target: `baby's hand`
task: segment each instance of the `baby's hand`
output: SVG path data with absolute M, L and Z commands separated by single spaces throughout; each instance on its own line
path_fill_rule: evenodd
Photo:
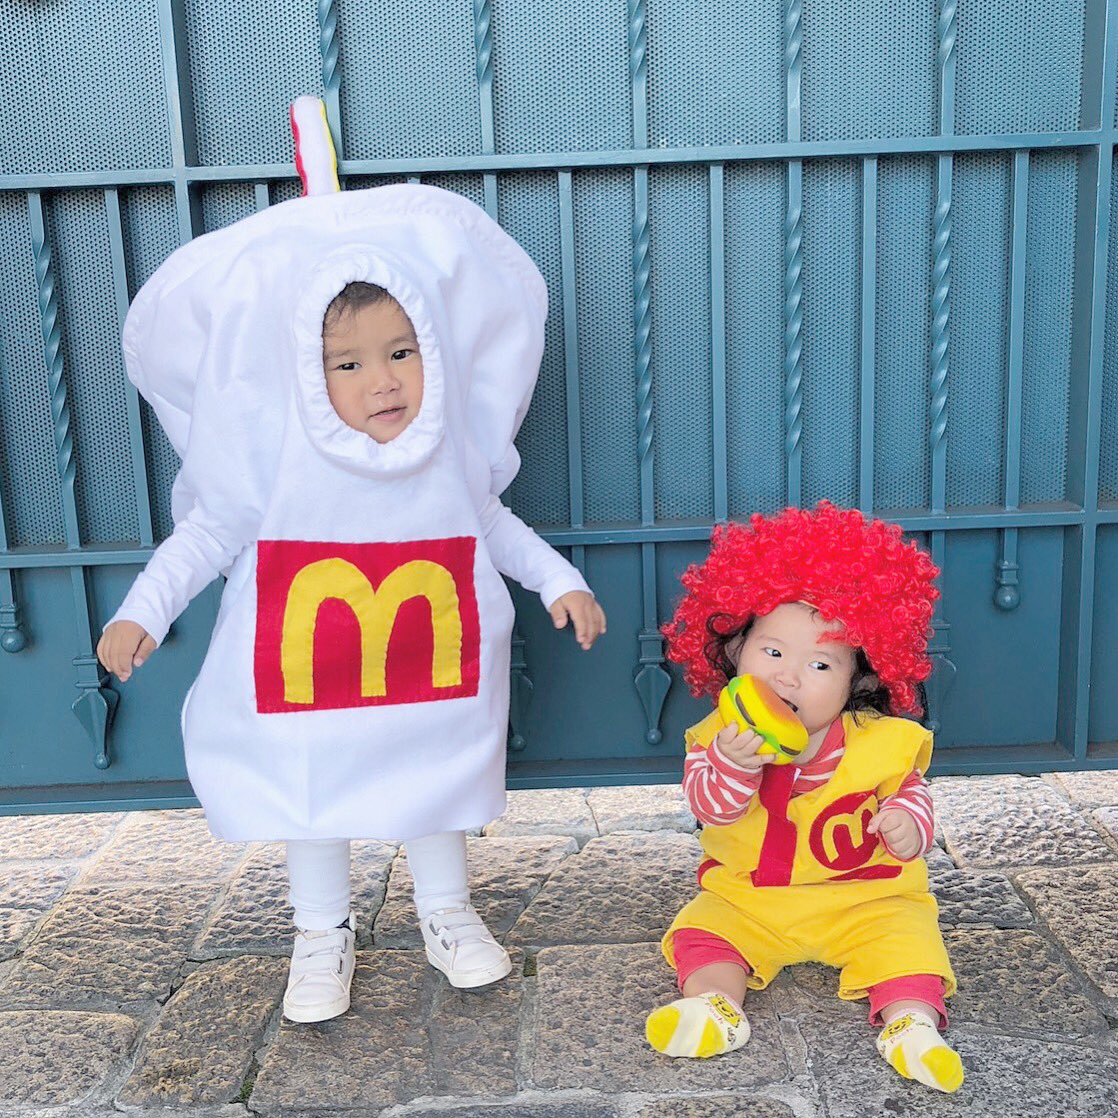
M 155 640 L 139 625 L 133 621 L 122 620 L 111 623 L 105 630 L 97 646 L 97 656 L 106 669 L 117 675 L 121 682 L 128 681 L 134 667 L 140 667 L 156 648 Z
M 896 808 L 887 808 L 874 815 L 867 827 L 868 834 L 877 834 L 894 856 L 902 860 L 910 860 L 920 852 L 922 837 L 917 823 L 909 812 Z
M 550 615 L 556 628 L 560 629 L 566 626 L 569 618 L 574 624 L 576 640 L 584 650 L 590 649 L 598 636 L 606 632 L 606 620 L 604 612 L 592 595 L 584 591 L 572 591 L 563 595 L 553 602 L 549 610 Z
M 776 755 L 772 753 L 758 753 L 759 748 L 765 744 L 765 739 L 759 734 L 751 730 L 740 732 L 737 723 L 731 723 L 719 732 L 715 740 L 719 750 L 727 759 L 745 770 L 756 773 L 765 765 L 772 763 Z

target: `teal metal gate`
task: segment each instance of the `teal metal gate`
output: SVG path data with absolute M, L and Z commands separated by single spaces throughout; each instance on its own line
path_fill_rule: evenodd
M 894 518 L 928 545 L 945 571 L 930 693 L 940 773 L 1112 767 L 1118 757 L 1118 610 L 1118 466 L 1118 250 L 1109 225 L 1118 200 L 1115 166 L 1118 0 L 920 0 L 835 4 L 818 0 L 570 0 L 556 5 L 502 0 L 243 0 L 0 0 L 0 263 L 0 811 L 189 803 L 176 712 L 203 653 L 220 592 L 214 585 L 189 608 L 161 652 L 118 693 L 93 660 L 95 638 L 154 545 L 170 531 L 169 488 L 177 464 L 160 430 L 124 379 L 117 335 L 130 297 L 176 244 L 297 193 L 284 114 L 295 94 L 322 93 L 348 187 L 415 179 L 461 191 L 486 207 L 530 250 L 550 283 L 553 310 L 541 383 L 521 439 L 524 468 L 508 495 L 513 507 L 584 568 L 610 614 L 609 636 L 588 656 L 550 628 L 537 603 L 518 597 L 509 757 L 514 786 L 669 780 L 680 771 L 680 730 L 702 711 L 665 664 L 657 627 L 672 611 L 680 569 L 703 554 L 713 522 L 825 497 Z

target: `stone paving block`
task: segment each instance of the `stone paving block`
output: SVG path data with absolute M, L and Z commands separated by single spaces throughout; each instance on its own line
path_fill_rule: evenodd
M 268 1050 L 249 1101 L 253 1111 L 265 1115 L 395 1106 L 421 1097 L 451 1094 L 501 1097 L 516 1092 L 515 1053 L 520 1010 L 522 958 L 509 978 L 478 991 L 451 991 L 419 952 L 375 951 L 359 953 L 351 1009 L 342 1017 L 314 1026 L 284 1023 Z
M 286 982 L 287 966 L 286 960 L 248 956 L 206 964 L 191 974 L 162 1010 L 161 1015 L 143 1043 L 133 1071 L 117 1100 L 124 1106 L 179 1106 L 217 1104 L 238 1098 L 255 1049 L 281 999 Z
M 118 1006 L 167 996 L 173 978 L 184 959 L 211 902 L 213 889 L 202 885 L 135 887 L 70 890 L 60 901 L 15 965 L 0 991 L 0 1000 L 11 1006 L 53 1006 L 71 1008 Z
M 948 853 L 939 844 L 933 844 L 923 857 L 929 869 L 929 873 L 933 875 L 937 873 L 956 869 L 955 864 Z
M 487 837 L 467 840 L 472 903 L 495 936 L 504 936 L 542 886 L 564 861 L 577 852 L 577 842 L 569 836 L 511 838 Z M 377 947 L 408 947 L 422 945 L 412 894 L 414 885 L 403 849 L 393 866 L 386 897 L 373 928 L 373 941 Z
M 406 1113 L 406 1118 L 619 1118 L 619 1111 L 613 1103 L 573 1099 L 562 1102 L 528 1102 L 509 1105 L 482 1105 L 448 1108 L 424 1109 L 409 1109 Z
M 245 855 L 247 844 L 223 842 L 212 837 L 201 811 L 139 811 L 129 815 L 87 870 L 82 884 L 95 887 L 137 882 L 152 884 L 183 882 L 220 882 L 226 879 Z
M 537 1004 L 533 1035 L 529 1045 L 531 1086 L 538 1088 L 587 1088 L 610 1092 L 662 1093 L 684 1091 L 715 1091 L 751 1087 L 786 1079 L 790 1074 L 773 1005 L 765 992 L 750 999 L 748 1011 L 753 1036 L 744 1048 L 723 1058 L 702 1061 L 674 1059 L 655 1053 L 644 1040 L 644 1019 L 653 1008 L 678 998 L 673 972 L 665 965 L 655 944 L 548 947 L 537 956 Z
M 55 901 L 59 898 L 78 871 L 77 865 L 63 863 L 26 867 L 8 867 L 0 875 L 0 959 L 15 954 L 22 942 Z
M 1017 882 L 1066 952 L 1107 998 L 1118 1000 L 1118 863 L 1102 866 L 1082 867 L 1072 874 L 1062 869 L 1032 871 L 1019 875 Z
M 963 1060 L 966 1080 L 957 1093 L 947 1096 L 900 1077 L 878 1056 L 873 1043 L 874 1032 L 861 1024 L 815 1018 L 800 1022 L 809 1055 L 810 1071 L 822 1094 L 828 1118 L 879 1118 L 884 1115 L 902 1115 L 906 1118 L 936 1118 L 943 1115 L 968 1115 L 976 1118 L 1051 1118 L 1055 1115 L 1103 1117 L 1118 1110 L 1118 1068 L 1099 1051 L 1082 1046 L 987 1034 L 977 1035 L 953 1029 L 949 1037 Z
M 974 1024 L 998 1032 L 1049 1033 L 1057 1037 L 1104 1033 L 1108 1025 L 1079 980 L 1069 969 L 1053 946 L 1034 930 L 962 929 L 945 933 L 944 939 L 960 989 L 947 1003 L 952 1026 Z M 846 1001 L 838 999 L 839 970 L 811 963 L 787 968 L 772 987 L 780 1012 L 804 1021 L 826 1014 L 865 1024 L 868 1014 L 868 1000 Z M 745 1001 L 748 1014 L 753 997 L 750 993 Z
M 1000 928 L 1028 927 L 1035 923 L 1033 915 L 1005 876 L 992 871 L 969 871 L 951 869 L 930 874 L 930 885 L 939 905 L 940 923 L 943 927 L 970 925 L 987 925 Z
M 483 829 L 486 836 L 501 837 L 551 835 L 566 835 L 575 838 L 579 845 L 599 834 L 594 816 L 587 802 L 585 789 L 545 789 L 509 792 L 508 806 L 504 814 Z
M 595 788 L 589 792 L 588 801 L 601 835 L 621 831 L 663 831 L 694 832 L 697 827 L 697 822 L 687 803 L 681 786 L 677 783 L 663 785 Z
M 1079 978 L 1073 974 L 1053 946 L 1033 930 L 967 929 L 946 933 L 945 941 L 960 988 L 949 1004 L 952 1022 L 961 1025 L 972 1023 L 1000 1032 L 1040 1032 L 1059 1037 L 1105 1032 L 1109 1025 L 1087 994 Z
M 0 1012 L 0 1114 L 9 1115 L 14 1108 L 69 1106 L 95 1100 L 102 1088 L 118 1074 L 131 1049 L 139 1027 L 131 1018 L 114 1014 L 36 1011 L 32 1012 Z
M 86 857 L 107 841 L 124 817 L 123 813 L 90 813 L 63 815 L 32 815 L 0 817 L 0 861 L 53 859 L 66 860 L 78 860 Z
M 936 812 L 946 837 L 946 847 L 960 868 L 1001 868 L 1052 865 L 1079 865 L 1113 860 L 1115 856 L 1088 819 L 1086 812 L 1073 806 L 1051 786 L 1038 777 L 996 776 L 940 779 L 932 784 Z
M 796 1118 L 797 1112 L 786 1102 L 762 1097 L 733 1095 L 711 1095 L 685 1098 L 659 1098 L 640 1109 L 636 1113 L 635 1118 Z M 804 1112 L 804 1107 L 811 1106 L 805 1100 L 801 1104 L 800 1115 Z
M 1088 806 L 1118 806 L 1118 771 L 1108 771 L 1049 774 L 1045 779 L 1061 790 L 1072 800 L 1081 805 Z
M 681 907 L 697 893 L 695 874 L 702 851 L 695 836 L 673 833 L 621 833 L 592 840 L 575 856 L 565 860 L 527 908 L 510 933 L 509 942 L 536 945 L 591 943 L 620 943 L 658 940 Z
M 1118 807 L 1104 807 L 1092 812 L 1092 816 L 1100 827 L 1118 844 Z
M 291 951 L 293 932 L 293 913 L 289 904 L 285 845 L 281 843 L 253 844 L 248 856 L 234 877 L 227 893 L 202 932 L 195 949 L 198 957 L 206 958 L 248 952 L 288 955 Z M 358 841 L 351 845 L 351 884 L 359 947 L 368 945 L 371 920 L 383 902 L 390 867 L 396 852 L 394 845 L 372 841 Z

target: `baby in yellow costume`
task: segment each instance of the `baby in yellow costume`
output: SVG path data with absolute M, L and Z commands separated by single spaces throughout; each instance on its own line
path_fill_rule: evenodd
M 788 963 L 815 961 L 841 968 L 839 997 L 870 1000 L 871 1022 L 882 1026 L 877 1050 L 902 1075 L 950 1093 L 963 1083 L 962 1062 L 938 1033 L 946 1024 L 945 1000 L 957 985 L 945 950 L 923 856 L 933 840 L 932 805 L 923 776 L 931 759 L 932 735 L 917 722 L 897 716 L 919 710 L 917 691 L 931 669 L 925 650 L 939 573 L 927 555 L 901 537 L 900 529 L 824 502 L 814 511 L 794 510 L 717 530 L 710 557 L 682 577 L 687 593 L 665 635 L 694 692 L 716 694 L 731 676 L 749 674 L 768 684 L 806 726 L 809 744 L 792 764 L 774 765 L 760 735 L 713 714 L 688 731 L 684 783 L 690 804 L 703 825 L 700 894 L 680 912 L 662 940 L 665 957 L 678 972 L 682 998 L 651 1013 L 645 1032 L 652 1047 L 670 1056 L 711 1056 L 740 1047 L 750 1035 L 741 1004 L 747 989 L 764 989 Z

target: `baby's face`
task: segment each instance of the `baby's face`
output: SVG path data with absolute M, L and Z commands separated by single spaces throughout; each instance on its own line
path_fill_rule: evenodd
M 854 651 L 845 643 L 821 640 L 834 626 L 823 621 L 815 610 L 802 602 L 782 604 L 756 620 L 737 654 L 737 674 L 750 674 L 764 681 L 792 708 L 811 735 L 825 731 L 844 708 L 850 694 L 855 665 Z
M 399 304 L 392 300 L 383 301 L 330 316 L 323 333 L 323 358 L 325 378 L 330 401 L 338 415 L 350 428 L 363 432 L 380 444 L 389 443 L 405 430 L 419 412 L 423 395 L 423 366 L 413 326 Z

